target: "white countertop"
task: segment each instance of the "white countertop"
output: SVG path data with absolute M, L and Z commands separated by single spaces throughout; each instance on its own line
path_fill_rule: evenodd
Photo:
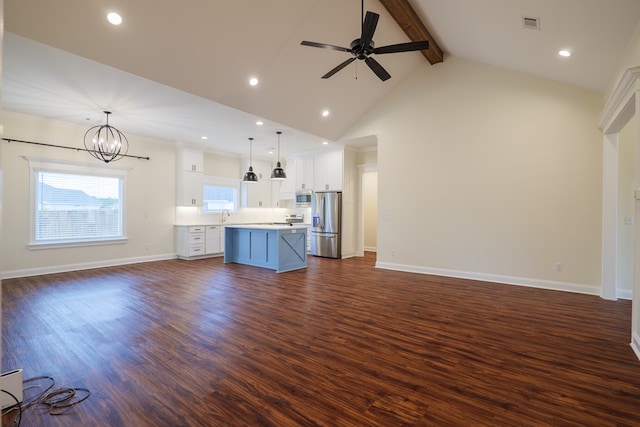
M 266 223 L 228 223 L 201 223 L 179 224 L 174 224 L 175 227 L 192 227 L 211 226 L 240 227 L 242 226 L 246 227 L 263 226 L 270 226 L 287 227 L 291 228 L 291 226 L 282 224 Z M 312 225 L 309 223 L 293 223 L 293 227 L 308 227 Z
M 299 223 L 290 225 L 286 224 L 230 224 L 224 225 L 228 228 L 240 228 L 251 229 L 274 230 L 306 230 L 308 227 L 308 225 Z

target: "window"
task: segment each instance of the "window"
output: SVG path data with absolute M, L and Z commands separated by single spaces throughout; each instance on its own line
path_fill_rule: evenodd
M 226 210 L 233 212 L 238 211 L 239 180 L 206 176 L 204 178 L 202 212 L 219 212 Z
M 65 245 L 69 244 L 117 242 L 125 238 L 124 215 L 124 186 L 125 176 L 122 169 L 83 166 L 29 159 L 31 171 L 32 190 L 31 194 L 32 208 L 32 245 Z

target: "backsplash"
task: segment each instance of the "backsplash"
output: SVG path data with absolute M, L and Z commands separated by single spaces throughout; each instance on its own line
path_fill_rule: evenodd
M 286 215 L 295 213 L 304 215 L 304 223 L 310 223 L 310 208 L 295 208 L 291 209 L 281 208 L 242 208 L 237 212 L 233 212 L 228 216 L 226 212 L 224 214 L 224 222 L 232 224 L 266 223 L 279 222 L 283 222 Z M 175 220 L 175 225 L 197 225 L 218 224 L 222 223 L 222 217 L 221 213 L 202 213 L 200 208 L 196 207 L 176 207 Z

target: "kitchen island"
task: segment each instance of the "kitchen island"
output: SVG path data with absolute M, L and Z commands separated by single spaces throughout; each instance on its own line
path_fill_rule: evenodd
M 226 226 L 225 236 L 224 263 L 238 263 L 272 269 L 279 273 L 307 267 L 306 253 L 308 236 L 307 235 L 307 225 L 258 225 L 246 224 L 242 225 L 230 225 Z

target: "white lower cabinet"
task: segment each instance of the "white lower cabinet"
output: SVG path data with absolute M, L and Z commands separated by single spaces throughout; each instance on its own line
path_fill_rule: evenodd
M 225 231 L 226 227 L 222 226 L 220 228 L 219 243 L 219 252 L 223 254 L 225 250 Z
M 220 226 L 206 226 L 205 237 L 205 254 L 211 254 L 220 253 Z
M 194 259 L 207 256 L 222 254 L 220 234 L 221 226 L 176 226 L 176 253 L 178 257 L 182 259 Z

